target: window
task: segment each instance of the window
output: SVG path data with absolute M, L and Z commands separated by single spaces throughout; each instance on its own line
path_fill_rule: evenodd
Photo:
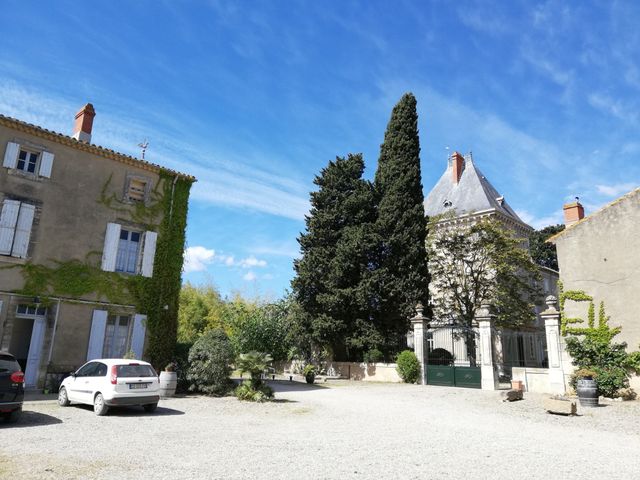
M 137 273 L 138 259 L 138 254 L 140 250 L 140 242 L 141 236 L 140 232 L 129 231 L 125 229 L 121 229 L 117 252 L 115 272 L 133 273 Z
M 17 306 L 16 313 L 17 316 L 27 317 L 46 316 L 46 308 L 38 305 L 30 305 L 22 304 Z
M 102 270 L 107 271 L 134 274 L 140 274 L 147 277 L 151 277 L 153 273 L 153 267 L 157 238 L 157 233 L 152 231 L 140 232 L 115 223 L 108 223 L 106 231 L 102 262 Z
M 37 153 L 21 149 L 20 150 L 17 162 L 16 169 L 24 171 L 30 173 L 35 173 L 38 159 L 38 155 Z
M 0 215 L 0 255 L 4 255 L 22 258 L 26 258 L 36 206 L 15 200 L 5 199 L 2 205 L 2 209 Z
M 91 362 L 87 364 L 86 364 L 79 369 L 76 373 L 77 378 L 78 377 L 84 377 L 93 376 L 93 374 L 97 369 L 99 365 L 99 362 Z
M 126 200 L 134 202 L 145 202 L 146 198 L 147 181 L 143 179 L 137 178 L 129 178 L 128 188 L 126 194 Z
M 54 157 L 53 153 L 45 151 L 43 146 L 32 145 L 26 146 L 13 142 L 7 142 L 3 164 L 5 168 L 13 169 L 35 176 L 50 178 L 51 174 Z
M 110 315 L 107 320 L 104 339 L 103 350 L 102 354 L 103 358 L 121 358 L 127 353 L 129 346 L 131 321 L 131 317 L 122 315 Z
M 117 365 L 117 377 L 133 378 L 138 377 L 155 377 L 158 375 L 151 366 L 139 364 L 132 363 L 128 365 Z

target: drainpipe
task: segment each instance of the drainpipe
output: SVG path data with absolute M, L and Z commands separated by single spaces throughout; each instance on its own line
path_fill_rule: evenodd
M 53 329 L 50 346 L 48 355 L 47 366 L 49 365 L 51 361 L 53 348 L 56 334 L 59 315 L 60 308 L 61 304 L 61 300 L 59 299 L 58 298 L 57 303 L 56 312 Z

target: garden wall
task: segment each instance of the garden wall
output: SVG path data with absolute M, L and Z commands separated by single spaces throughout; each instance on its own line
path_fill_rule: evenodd
M 338 376 L 341 378 L 353 380 L 396 383 L 403 382 L 397 372 L 395 363 L 372 363 L 342 362 L 327 362 L 325 367 L 327 375 L 334 376 Z M 285 362 L 280 364 L 276 367 L 279 372 L 291 372 L 291 362 Z
M 519 367 L 512 367 L 512 380 L 522 381 L 524 386 L 525 391 L 539 393 L 551 393 L 552 391 L 549 379 L 549 372 L 547 368 Z

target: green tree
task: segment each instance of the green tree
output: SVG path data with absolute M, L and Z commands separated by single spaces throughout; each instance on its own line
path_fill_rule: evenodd
M 374 292 L 373 302 L 376 309 L 376 326 L 387 342 L 386 350 L 397 350 L 400 338 L 409 330 L 409 319 L 418 301 L 428 306 L 428 292 L 429 276 L 425 243 L 427 227 L 423 204 L 424 199 L 421 181 L 420 155 L 416 98 L 407 92 L 393 109 L 382 145 L 374 183 L 378 206 L 375 232 L 378 236 L 375 252 L 375 271 L 371 279 L 371 285 Z
M 438 224 L 438 219 L 433 218 L 427 241 L 429 253 L 429 267 L 431 275 L 432 301 L 434 317 L 470 329 L 474 324 L 477 310 L 485 303 L 493 305 L 497 325 L 514 328 L 526 325 L 534 320 L 533 302 L 537 301 L 540 293 L 536 282 L 539 278 L 538 267 L 534 264 L 519 238 L 497 220 L 485 219 L 469 226 Z M 470 334 L 466 339 L 468 351 L 472 354 L 475 350 L 474 336 Z
M 367 272 L 371 267 L 369 239 L 375 213 L 371 184 L 363 179 L 364 163 L 360 154 L 332 160 L 313 181 L 320 188 L 311 194 L 311 212 L 306 218 L 306 232 L 299 237 L 302 257 L 293 263 L 296 275 L 292 282 L 294 295 L 306 317 L 303 325 L 311 339 L 317 344 L 330 346 L 338 357 L 348 356 L 349 338 L 353 338 L 357 322 L 369 322 L 370 298 L 366 283 Z
M 557 225 L 548 226 L 542 229 L 532 232 L 529 238 L 530 250 L 531 256 L 536 264 L 558 271 L 559 270 L 557 257 L 557 253 L 555 245 L 550 243 L 546 243 L 547 239 L 565 229 L 564 225 L 559 224 Z
M 225 303 L 216 289 L 212 285 L 200 286 L 193 286 L 188 282 L 182 286 L 180 293 L 178 317 L 178 342 L 193 343 L 201 334 L 210 329 L 223 327 L 223 320 L 225 307 Z

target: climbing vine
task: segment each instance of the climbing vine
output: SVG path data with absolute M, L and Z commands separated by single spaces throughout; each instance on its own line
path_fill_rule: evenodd
M 161 170 L 160 181 L 152 191 L 148 203 L 128 204 L 117 199 L 115 194 L 106 194 L 111 181 L 111 176 L 103 187 L 98 202 L 139 224 L 158 233 L 152 278 L 103 271 L 97 262 L 90 259 L 101 252 L 90 252 L 84 260 L 73 260 L 65 262 L 53 261 L 50 266 L 31 263 L 7 266 L 2 268 L 19 268 L 24 278 L 24 286 L 16 293 L 41 297 L 41 303 L 46 304 L 50 296 L 80 298 L 92 294 L 113 304 L 134 305 L 137 312 L 147 314 L 147 329 L 148 343 L 145 357 L 157 368 L 166 365 L 173 357 L 177 334 L 177 319 L 189 194 L 192 180 Z
M 564 308 L 566 300 L 569 300 L 577 302 L 590 302 L 588 318 L 588 324 L 592 329 L 594 323 L 593 298 L 583 291 L 577 290 L 572 290 L 564 291 L 562 282 L 558 281 L 560 316 L 561 335 L 565 336 L 572 334 L 577 335 L 584 334 L 586 329 L 583 327 L 573 327 L 572 325 L 583 323 L 583 319 L 576 317 L 567 317 Z

